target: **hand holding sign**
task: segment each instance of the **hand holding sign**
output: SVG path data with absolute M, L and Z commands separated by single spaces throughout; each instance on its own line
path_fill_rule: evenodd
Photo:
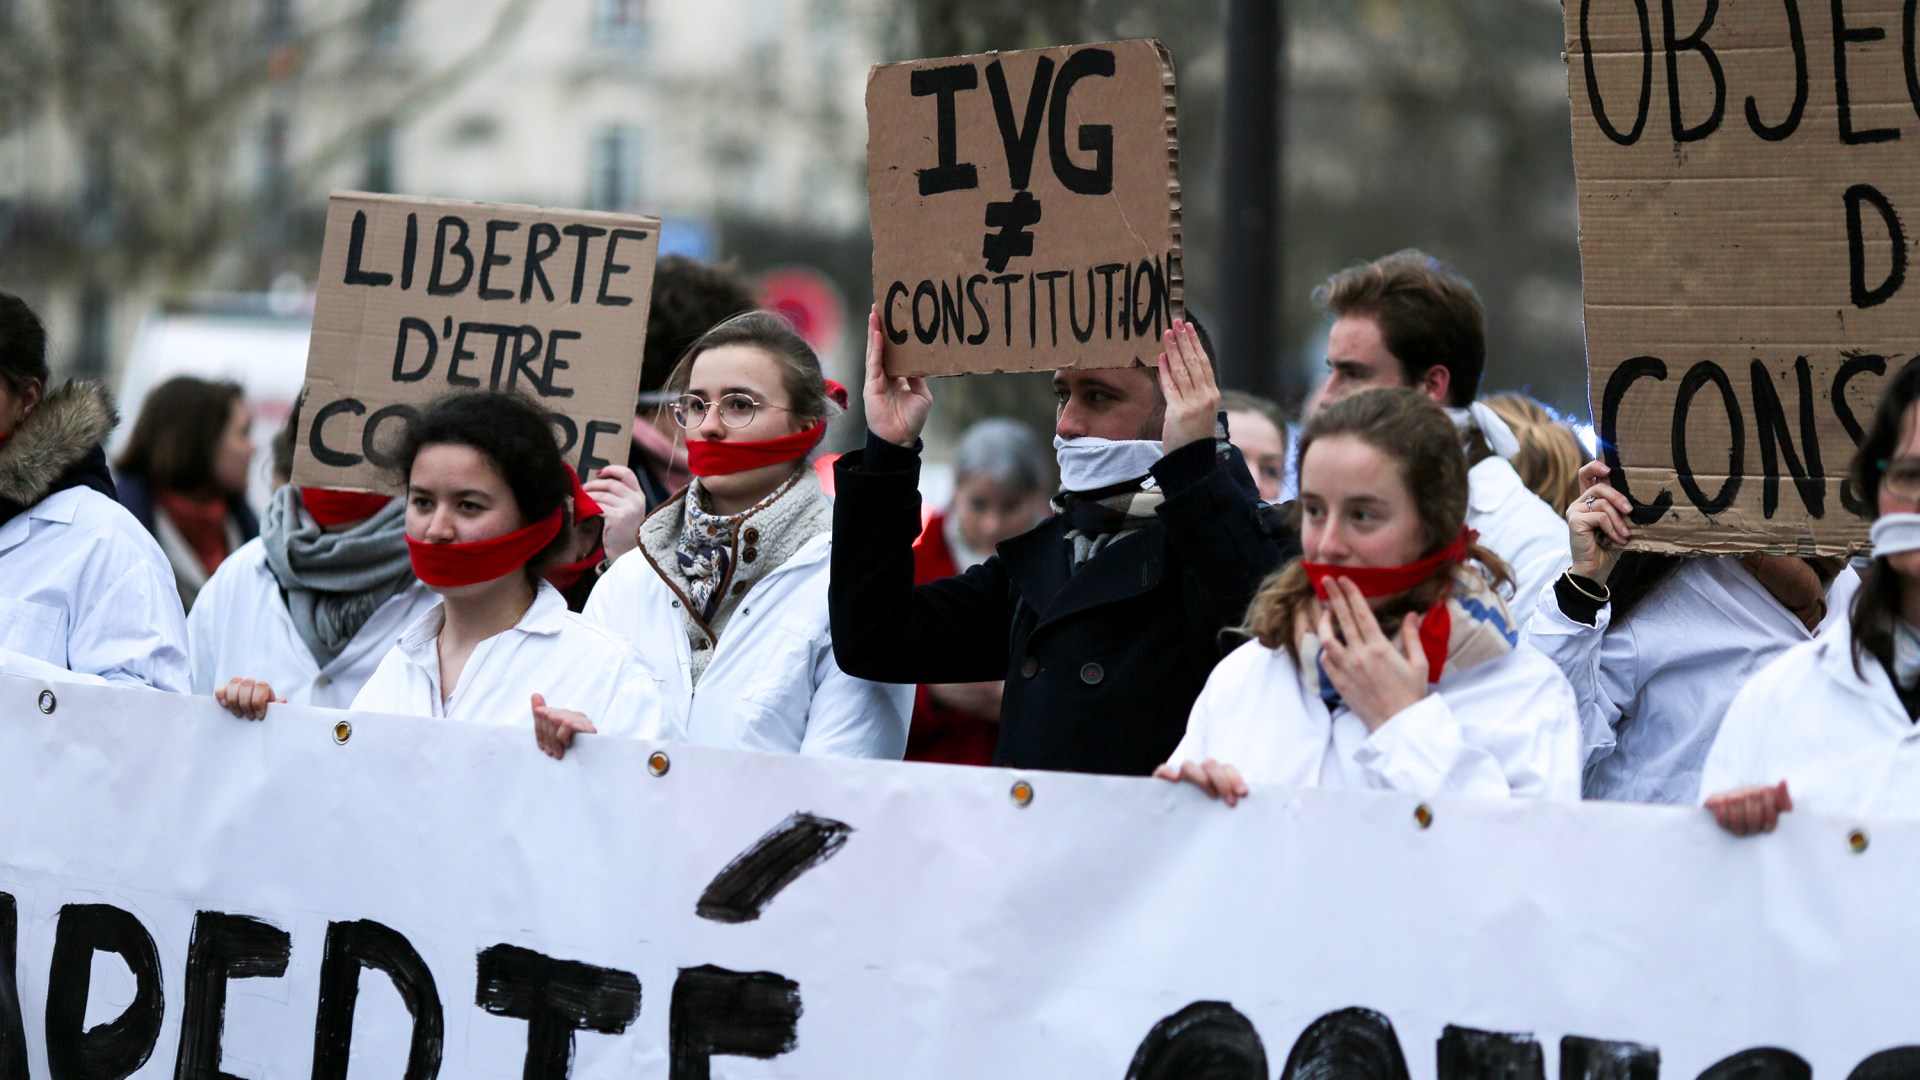
M 884 366 L 885 342 L 877 309 L 869 314 L 865 377 L 863 395 L 869 429 L 877 436 L 894 445 L 910 448 L 914 446 L 924 428 L 932 406 L 932 397 L 924 378 L 894 377 L 888 375 Z
M 1626 497 L 1604 482 L 1610 471 L 1604 462 L 1596 461 L 1583 466 L 1579 473 L 1583 494 L 1568 507 L 1566 515 L 1569 525 L 1572 573 L 1604 585 L 1618 561 L 1622 549 L 1631 541 L 1632 533 L 1628 516 L 1633 508 Z

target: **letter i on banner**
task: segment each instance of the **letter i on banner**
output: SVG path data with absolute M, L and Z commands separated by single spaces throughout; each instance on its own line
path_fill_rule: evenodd
M 423 404 L 450 391 L 485 388 L 526 394 L 546 409 L 565 457 L 582 476 L 625 456 L 639 379 L 659 230 L 657 218 L 335 191 L 330 200 L 306 378 L 297 417 L 293 481 L 304 486 L 391 493 L 394 441 Z
M 888 339 L 887 368 L 896 377 L 1157 364 L 1161 331 L 1182 314 L 1181 199 L 1173 58 L 1159 41 L 1142 40 L 884 64 L 870 70 L 867 89 L 869 198 L 874 241 L 874 295 Z

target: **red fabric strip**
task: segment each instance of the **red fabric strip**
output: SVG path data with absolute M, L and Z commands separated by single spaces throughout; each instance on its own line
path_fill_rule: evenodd
M 604 517 L 604 512 L 593 497 L 585 490 L 577 473 L 571 465 L 565 465 L 572 486 L 573 520 L 575 524 L 597 517 Z
M 826 422 L 822 420 L 807 429 L 781 438 L 751 442 L 688 440 L 687 447 L 689 470 L 696 476 L 725 475 L 796 460 L 803 457 L 819 444 L 826 432 Z
M 324 527 L 362 520 L 370 517 L 381 510 L 391 501 L 391 497 L 378 494 L 311 487 L 303 487 L 298 490 L 302 504 L 315 522 Z
M 1467 560 L 1467 543 L 1478 538 L 1471 530 L 1464 530 L 1455 541 L 1432 556 L 1414 563 L 1395 567 L 1362 567 L 1315 563 L 1302 560 L 1301 565 L 1318 597 L 1324 600 L 1328 595 L 1328 584 L 1333 578 L 1343 577 L 1352 581 L 1366 598 L 1380 598 L 1404 592 L 1422 583 L 1443 567 Z
M 414 573 L 428 586 L 453 587 L 476 584 L 497 579 L 524 565 L 554 540 L 563 526 L 565 514 L 563 506 L 541 521 L 499 537 L 462 544 L 423 543 L 408 535 L 407 542 Z

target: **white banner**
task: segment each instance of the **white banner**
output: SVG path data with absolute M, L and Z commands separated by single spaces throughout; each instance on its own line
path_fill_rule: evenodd
M 587 738 L 563 763 L 542 757 L 522 730 L 284 707 L 257 725 L 231 719 L 205 699 L 0 677 L 0 1077 L 937 1077 L 1642 1078 L 1909 1077 L 1920 1073 L 1920 1031 L 1920 824 L 1789 817 L 1776 835 L 1736 842 L 1697 811 L 1261 789 L 1235 810 L 1158 781 L 755 755 Z

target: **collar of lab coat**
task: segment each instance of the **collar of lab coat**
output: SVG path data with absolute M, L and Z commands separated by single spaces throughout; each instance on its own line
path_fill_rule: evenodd
M 1469 505 L 1474 512 L 1484 514 L 1495 512 L 1516 492 L 1529 492 L 1510 462 L 1494 454 L 1471 467 L 1469 474 Z
M 18 546 L 28 538 L 33 520 L 71 525 L 77 512 L 79 502 L 84 498 L 86 489 L 73 488 L 57 492 L 35 503 L 24 512 L 0 526 L 0 553 Z
M 402 634 L 398 646 L 410 662 L 421 666 L 438 665 L 437 638 L 444 624 L 444 600 L 422 613 Z M 563 628 L 568 610 L 565 599 L 549 584 L 543 581 L 539 583 L 534 601 L 515 626 L 504 632 L 543 635 L 558 634 Z
M 1837 686 L 1845 687 L 1878 705 L 1892 710 L 1904 729 L 1911 725 L 1888 674 L 1882 665 L 1870 656 L 1863 657 L 1858 674 L 1853 667 L 1853 640 L 1851 618 L 1840 618 L 1810 646 L 1818 651 L 1818 661 L 1822 669 Z

